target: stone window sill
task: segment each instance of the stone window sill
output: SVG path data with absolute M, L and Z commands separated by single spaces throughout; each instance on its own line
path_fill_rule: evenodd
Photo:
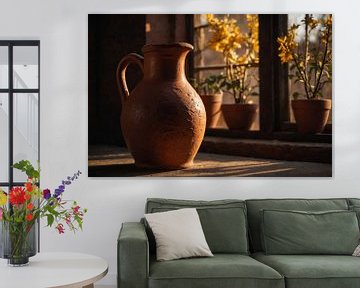
M 202 147 L 202 151 L 212 151 L 212 153 L 206 153 L 202 152 L 198 153 L 192 168 L 172 171 L 142 169 L 135 167 L 133 159 L 126 148 L 114 146 L 89 146 L 88 177 L 127 177 L 131 176 L 170 177 L 178 176 L 181 177 L 217 177 L 221 176 L 244 177 L 332 177 L 332 165 L 329 163 L 318 163 L 302 161 L 285 161 L 277 159 L 254 158 L 255 152 L 260 153 L 264 149 L 269 151 L 280 158 L 282 154 L 304 156 L 304 152 L 307 148 L 309 154 L 311 150 L 315 152 L 325 148 L 318 144 L 281 143 L 271 140 L 253 140 L 223 139 L 216 137 L 205 137 Z M 237 154 L 245 154 L 246 149 L 254 155 L 250 157 L 245 157 Z M 234 154 L 236 155 L 225 155 L 223 149 L 227 149 L 226 154 Z

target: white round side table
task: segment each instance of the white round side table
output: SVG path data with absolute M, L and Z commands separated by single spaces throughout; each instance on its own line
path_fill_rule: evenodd
M 5 259 L 0 259 L 0 288 L 81 288 L 94 288 L 93 284 L 105 276 L 108 271 L 108 265 L 106 261 L 99 257 L 85 254 L 64 252 L 64 253 L 56 252 L 58 253 L 39 253 L 35 256 L 30 258 L 29 265 L 21 267 L 9 267 Z

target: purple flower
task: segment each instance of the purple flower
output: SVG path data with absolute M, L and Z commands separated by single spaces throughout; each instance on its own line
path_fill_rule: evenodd
M 65 190 L 67 185 L 70 185 L 74 180 L 78 179 L 78 178 L 82 173 L 79 169 L 78 172 L 74 173 L 75 174 L 71 177 L 69 176 L 65 179 L 67 180 L 62 180 L 61 184 L 59 185 L 57 189 L 55 189 L 54 193 L 54 197 L 59 200 L 60 196 Z
M 54 196 L 54 197 L 58 199 L 60 195 L 65 191 L 61 189 L 55 189 Z
M 43 192 L 43 196 L 46 200 L 50 198 L 51 197 L 51 193 L 49 189 L 44 189 Z

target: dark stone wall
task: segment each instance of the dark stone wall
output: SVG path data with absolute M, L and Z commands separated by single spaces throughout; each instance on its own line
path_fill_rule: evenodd
M 115 145 L 124 146 L 124 140 L 121 131 L 120 123 L 121 101 L 117 88 L 115 75 L 117 66 L 120 60 L 129 53 L 135 52 L 141 54 L 141 48 L 148 43 L 170 43 L 183 41 L 193 43 L 193 26 L 192 21 L 193 15 L 161 14 L 138 14 L 134 15 L 118 14 L 90 14 L 88 17 L 88 138 L 89 145 Z M 130 91 L 142 77 L 142 73 L 137 66 L 130 65 L 127 70 L 126 74 L 128 86 Z M 193 68 L 192 55 L 189 55 L 187 63 L 187 76 L 191 77 Z
M 145 23 L 146 15 L 122 15 L 90 14 L 88 17 L 88 138 L 89 145 L 103 144 L 116 145 L 124 145 L 124 141 L 121 133 L 120 122 L 121 101 L 117 88 L 115 75 L 117 66 L 122 57 L 132 52 L 141 53 L 141 48 L 146 43 L 145 28 Z M 127 71 L 127 75 L 128 85 L 131 90 L 141 78 L 141 71 L 136 67 L 130 66 Z

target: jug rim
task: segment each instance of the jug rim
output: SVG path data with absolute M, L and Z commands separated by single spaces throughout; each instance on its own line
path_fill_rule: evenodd
M 163 48 L 187 48 L 187 50 L 192 50 L 194 49 L 193 45 L 190 44 L 185 42 L 178 42 L 174 43 L 156 44 L 145 44 L 147 45 L 143 46 L 142 51 L 144 53 L 155 50 Z

